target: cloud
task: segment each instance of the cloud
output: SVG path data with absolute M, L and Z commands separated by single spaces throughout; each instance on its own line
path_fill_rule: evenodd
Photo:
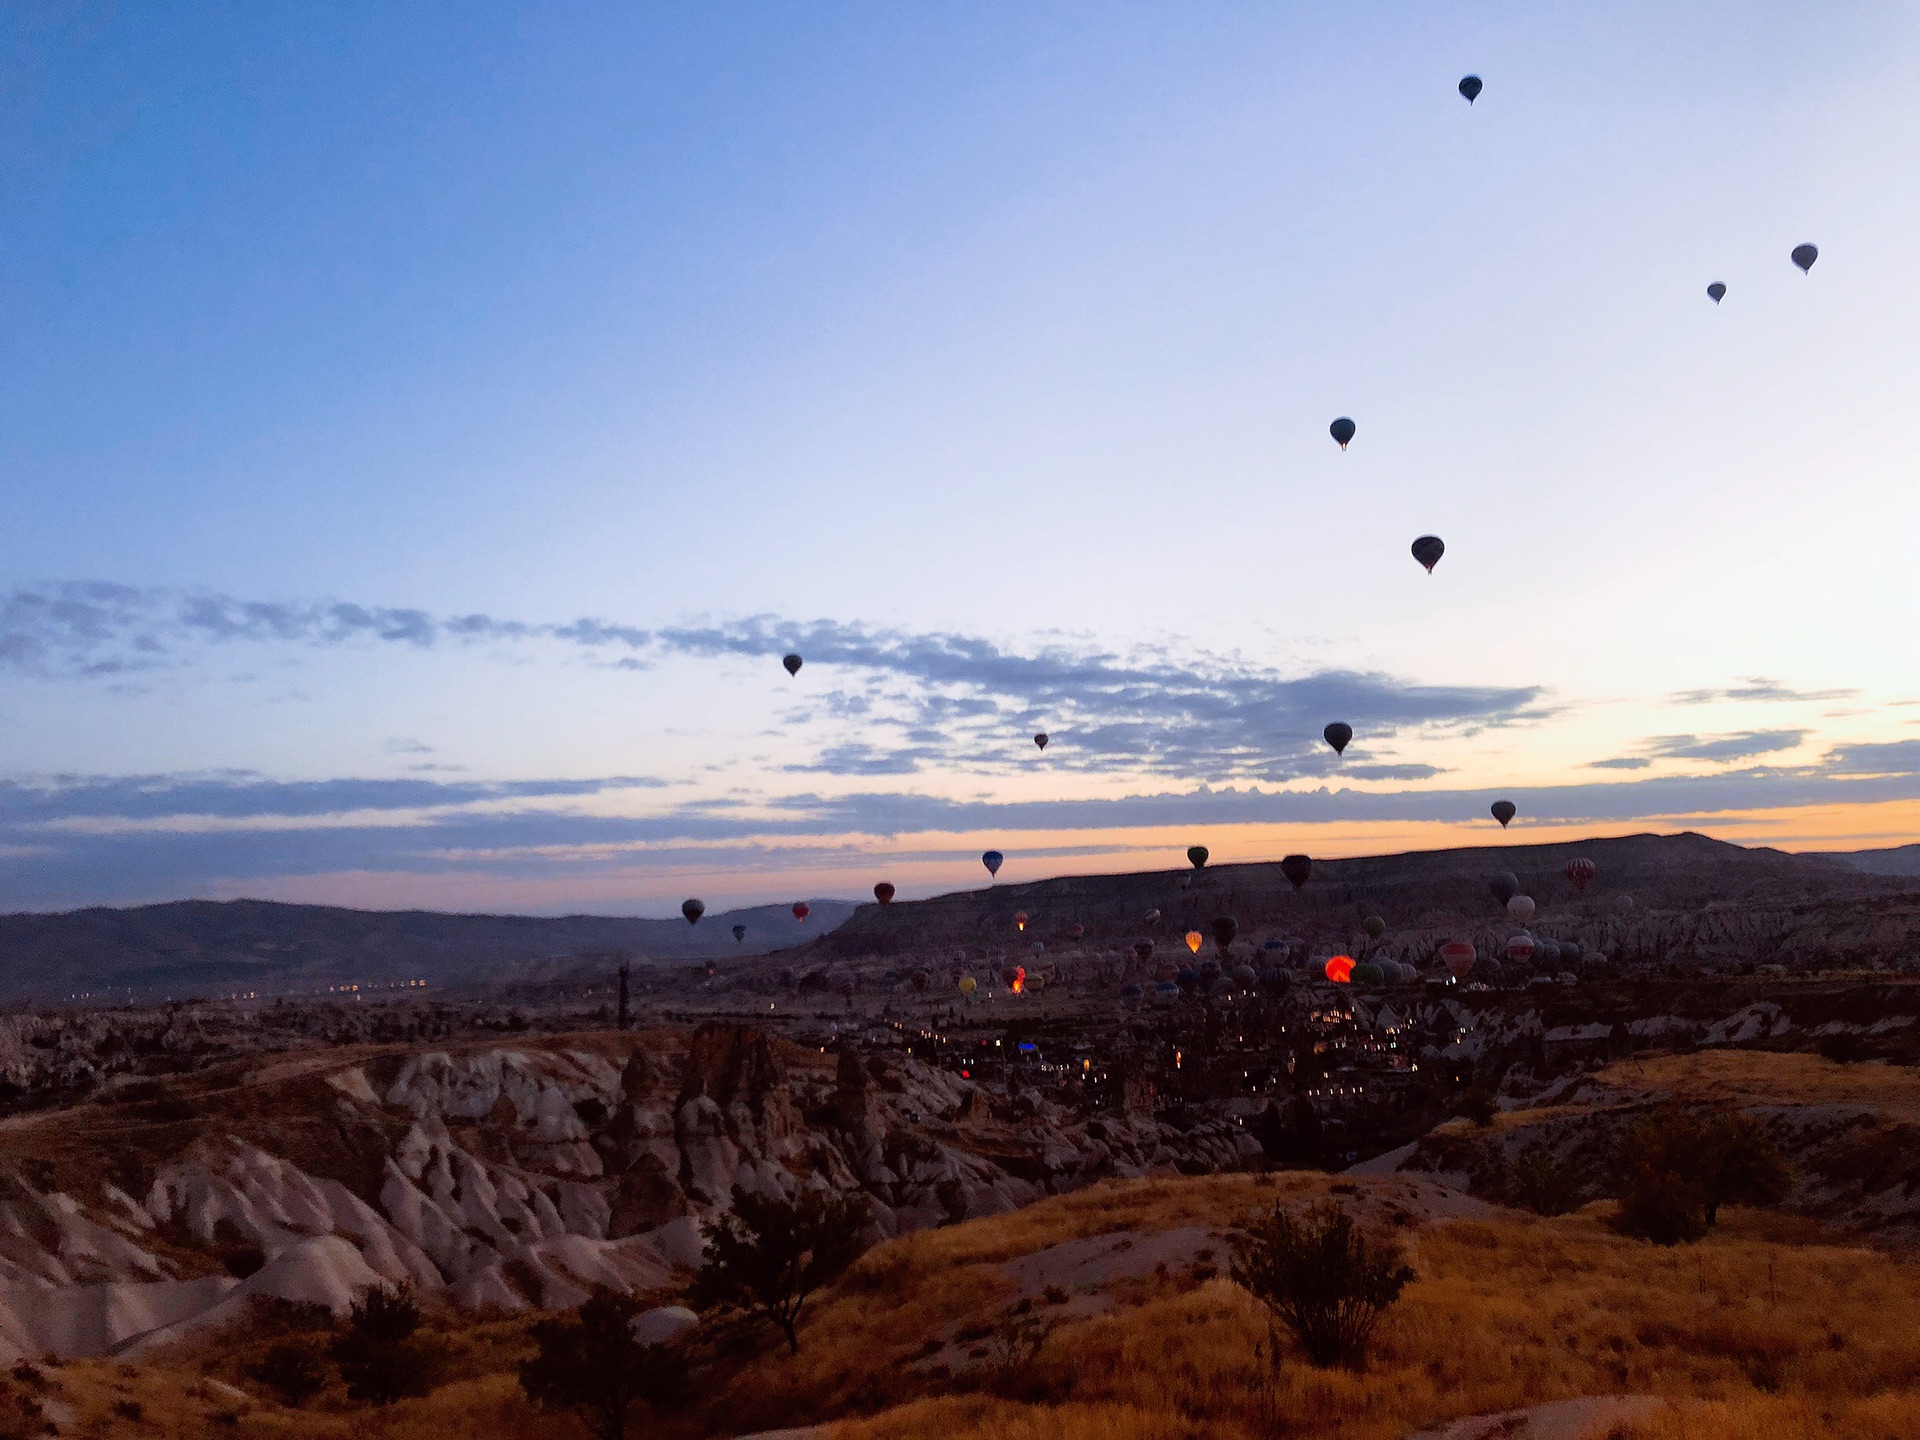
M 1858 743 L 1835 747 L 1823 759 L 1822 768 L 1830 773 L 1849 775 L 1907 775 L 1920 774 L 1920 740 L 1904 740 L 1882 743 Z
M 1723 700 L 1761 702 L 1798 702 L 1827 701 L 1855 696 L 1860 693 L 1857 689 L 1795 690 L 1779 681 L 1764 677 L 1741 677 L 1741 684 L 1729 688 L 1688 690 L 1675 693 L 1669 697 L 1671 703 L 1687 705 L 1702 704 Z
M 1042 728 L 1054 737 L 1045 759 L 1050 770 L 1143 774 L 1217 782 L 1332 777 L 1406 781 L 1441 773 L 1432 768 L 1381 763 L 1367 749 L 1407 731 L 1471 733 L 1481 728 L 1536 721 L 1551 713 L 1538 686 L 1421 686 L 1378 672 L 1337 670 L 1290 674 L 1239 658 L 1165 645 L 1121 654 L 1090 644 L 1054 640 L 1022 652 L 976 636 L 942 632 L 918 634 L 825 620 L 796 622 L 763 615 L 717 624 L 647 629 L 589 617 L 562 623 L 517 621 L 477 614 L 447 618 L 410 608 L 371 607 L 348 602 L 255 602 L 224 596 L 75 582 L 15 591 L 0 603 L 0 669 L 46 677 L 92 677 L 189 664 L 205 647 L 238 644 L 313 647 L 371 644 L 425 648 L 483 643 L 550 646 L 587 653 L 597 663 L 646 666 L 664 657 L 772 659 L 793 650 L 806 657 L 808 683 L 793 694 L 795 723 L 826 717 L 842 724 L 799 771 L 855 777 L 959 770 L 1001 775 L 1032 761 L 1025 737 Z M 1332 716 L 1353 724 L 1359 736 L 1345 763 L 1323 745 L 1319 732 Z
M 1651 759 L 1646 757 L 1615 757 L 1586 763 L 1588 768 L 1628 770 L 1635 770 L 1649 767 L 1652 763 Z
M 1648 748 L 1657 759 L 1690 759 L 1724 762 L 1794 749 L 1799 746 L 1808 732 L 1803 729 L 1755 731 L 1704 737 L 1687 734 L 1655 737 L 1648 742 Z

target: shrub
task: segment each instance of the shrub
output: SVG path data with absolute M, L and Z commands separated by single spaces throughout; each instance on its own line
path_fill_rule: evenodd
M 735 1187 L 732 1210 L 705 1227 L 707 1259 L 690 1292 L 690 1302 L 700 1309 L 729 1308 L 764 1317 L 779 1327 L 793 1353 L 798 1353 L 797 1324 L 803 1305 L 816 1290 L 838 1278 L 861 1254 L 868 1213 L 864 1199 L 838 1197 L 808 1190 L 792 1201 L 751 1193 Z
M 261 1360 L 249 1370 L 250 1377 L 270 1389 L 289 1407 L 298 1408 L 326 1387 L 327 1377 L 323 1363 L 310 1345 L 282 1343 L 270 1347 Z
M 1460 1113 L 1482 1128 L 1489 1126 L 1499 1112 L 1498 1102 L 1492 1092 L 1483 1086 L 1475 1085 L 1462 1094 L 1459 1107 Z
M 1716 1222 L 1722 1204 L 1773 1204 L 1786 1197 L 1792 1175 L 1775 1145 L 1758 1124 L 1744 1114 L 1721 1115 L 1704 1122 L 1673 1106 L 1640 1120 L 1624 1134 L 1617 1153 L 1619 1212 L 1617 1223 L 1620 1230 L 1666 1246 L 1700 1239 Z
M 406 1397 L 429 1394 L 436 1381 L 442 1360 L 439 1348 L 417 1334 L 422 1314 L 408 1285 L 395 1286 L 369 1286 L 353 1304 L 347 1329 L 333 1343 L 332 1354 L 350 1399 L 385 1405 Z
M 43 1434 L 47 1427 L 43 1407 L 28 1386 L 8 1377 L 0 1376 L 0 1440 L 23 1440 Z
M 1543 1148 L 1536 1147 L 1525 1152 L 1515 1160 L 1505 1186 L 1508 1202 L 1545 1216 L 1561 1215 L 1578 1208 L 1582 1201 L 1583 1192 L 1579 1168 L 1570 1162 L 1557 1161 Z
M 1368 1240 L 1342 1206 L 1319 1205 L 1299 1219 L 1278 1204 L 1235 1236 L 1232 1276 L 1291 1330 L 1312 1364 L 1364 1368 L 1366 1348 L 1380 1319 L 1414 1277 L 1395 1242 Z
M 601 1287 L 569 1317 L 539 1321 L 530 1331 L 537 1352 L 519 1367 L 519 1382 L 529 1401 L 545 1410 L 573 1412 L 598 1440 L 625 1440 L 628 1413 L 637 1401 L 664 1394 L 667 1373 L 656 1347 L 640 1345 L 630 1327 L 641 1306 L 633 1297 Z

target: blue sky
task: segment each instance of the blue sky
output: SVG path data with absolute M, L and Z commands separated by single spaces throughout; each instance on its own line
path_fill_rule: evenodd
M 986 843 L 1009 852 L 1009 877 L 1166 863 L 1196 838 L 1241 857 L 1477 841 L 1497 793 L 1521 803 L 1514 839 L 1681 826 L 1796 847 L 1899 843 L 1920 828 L 1920 685 L 1912 661 L 1920 203 L 1920 15 L 1883 6 L 1167 6 L 296 7 L 81 7 L 0 17 L 8 71 L 0 106 L 0 907 L 244 894 L 445 907 L 669 913 L 686 892 L 729 901 L 862 891 L 883 873 L 910 895 L 972 882 Z M 1429 530 L 1449 545 L 1431 578 L 1406 553 Z M 1316 740 L 1333 718 L 1358 732 L 1342 762 Z M 1344 455 L 1325 432 L 1344 413 L 1360 428 Z M 1785 258 L 1807 239 L 1823 253 L 1808 277 Z M 1468 70 L 1487 81 L 1471 109 L 1453 89 Z

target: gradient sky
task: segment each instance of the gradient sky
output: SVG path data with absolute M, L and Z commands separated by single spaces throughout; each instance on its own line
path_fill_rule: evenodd
M 1798 849 L 1891 845 L 1920 837 L 1920 498 L 1920 11 L 1901 5 L 312 6 L 15 6 L 0 29 L 0 909 L 247 895 L 379 905 L 668 914 L 688 892 L 715 903 L 861 891 L 884 875 L 909 896 L 975 882 L 986 844 L 1009 853 L 1005 878 L 1173 863 L 1196 840 L 1228 859 L 1484 842 L 1495 796 L 1520 804 L 1513 840 L 1683 827 Z M 1449 550 L 1430 578 L 1406 547 L 1431 530 Z M 1358 732 L 1342 763 L 1317 738 L 1335 718 Z M 1343 455 L 1325 429 L 1344 413 L 1360 431 Z M 1808 277 L 1786 258 L 1804 240 L 1822 249 Z M 1470 70 L 1487 82 L 1471 109 L 1453 87 Z

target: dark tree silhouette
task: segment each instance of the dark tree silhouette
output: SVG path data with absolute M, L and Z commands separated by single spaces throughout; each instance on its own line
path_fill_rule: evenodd
M 352 1305 L 347 1329 L 333 1341 L 332 1355 L 350 1398 L 382 1405 L 429 1393 L 436 1382 L 443 1358 L 440 1348 L 417 1334 L 422 1315 L 409 1286 L 369 1285 Z
M 815 1291 L 839 1277 L 863 1251 L 868 1212 L 864 1199 L 835 1197 L 810 1189 L 791 1201 L 734 1188 L 732 1209 L 704 1228 L 708 1257 L 689 1295 L 698 1309 L 728 1308 L 765 1317 L 780 1329 L 793 1352 L 798 1352 L 797 1321 L 805 1302 Z
M 1342 1206 L 1322 1205 L 1298 1218 L 1278 1203 L 1235 1236 L 1232 1279 L 1248 1290 L 1291 1330 L 1314 1365 L 1364 1368 L 1367 1345 L 1384 1311 L 1396 1301 L 1415 1273 L 1403 1264 L 1399 1247 L 1391 1241 L 1368 1240 Z
M 288 1407 L 298 1408 L 326 1387 L 327 1373 L 321 1360 L 310 1345 L 283 1342 L 269 1348 L 263 1358 L 248 1371 L 252 1378 L 274 1391 Z
M 1717 1221 L 1722 1204 L 1774 1204 L 1784 1198 L 1791 1184 L 1791 1172 L 1773 1142 L 1752 1118 L 1736 1113 L 1704 1119 L 1671 1105 L 1640 1120 L 1623 1135 L 1616 1152 L 1618 1229 L 1666 1246 L 1700 1239 Z
M 639 1344 L 630 1325 L 642 1306 L 630 1296 L 601 1287 L 569 1317 L 541 1320 L 531 1330 L 537 1352 L 520 1366 L 519 1380 L 528 1400 L 544 1410 L 573 1412 L 598 1440 L 625 1440 L 629 1411 L 638 1400 L 660 1398 L 667 1392 L 669 1373 L 657 1347 Z

